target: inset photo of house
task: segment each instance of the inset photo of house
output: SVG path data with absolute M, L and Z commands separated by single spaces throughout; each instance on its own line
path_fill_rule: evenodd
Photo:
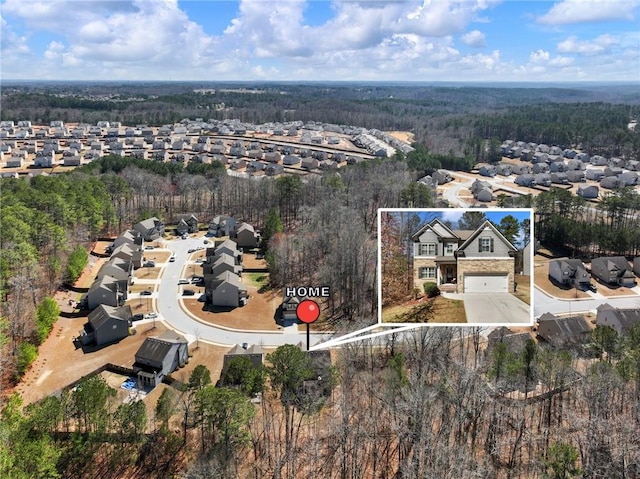
M 387 323 L 424 323 L 436 325 L 516 325 L 529 326 L 533 325 L 531 272 L 533 263 L 533 211 L 529 209 L 379 209 L 379 321 Z

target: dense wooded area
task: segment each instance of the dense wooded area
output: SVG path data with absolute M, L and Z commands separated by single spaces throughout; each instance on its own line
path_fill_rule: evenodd
M 488 347 L 479 328 L 423 328 L 374 342 L 370 340 L 349 344 L 340 350 L 325 393 L 304 389 L 314 367 L 310 358 L 295 346 L 282 346 L 268 356 L 266 369 L 255 371 L 249 362 L 234 369 L 235 386 L 214 387 L 207 367 L 197 365 L 183 389 L 165 388 L 150 418 L 141 402 L 117 405 L 114 400 L 115 393 L 100 376 L 83 380 L 75 389 L 20 410 L 19 397 L 13 396 L 5 407 L 0 424 L 0 475 L 15 478 L 93 477 L 114 478 L 292 478 L 311 477 L 336 478 L 388 477 L 407 478 L 567 478 L 580 476 L 601 479 L 638 477 L 640 465 L 640 385 L 640 327 L 636 327 L 624 341 L 613 335 L 603 351 L 596 335 L 584 348 L 555 350 L 526 339 L 519 347 L 512 342 L 497 342 Z M 260 403 L 249 402 L 254 392 L 262 391 Z

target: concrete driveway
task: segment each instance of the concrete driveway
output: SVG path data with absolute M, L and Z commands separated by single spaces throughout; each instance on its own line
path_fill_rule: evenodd
M 471 324 L 512 324 L 531 325 L 531 307 L 509 293 L 465 293 L 461 295 L 464 303 L 467 322 Z

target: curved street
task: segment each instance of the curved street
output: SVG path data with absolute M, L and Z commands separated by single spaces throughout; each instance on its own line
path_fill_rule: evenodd
M 298 332 L 297 325 L 277 331 L 247 331 L 231 330 L 208 323 L 193 317 L 181 307 L 178 280 L 182 278 L 189 278 L 192 274 L 186 274 L 185 269 L 189 268 L 188 261 L 190 255 L 187 250 L 204 246 L 202 238 L 189 238 L 184 240 L 180 239 L 162 242 L 165 248 L 175 252 L 176 260 L 157 265 L 162 268 L 160 279 L 152 296 L 155 300 L 159 318 L 171 328 L 186 336 L 189 341 L 199 340 L 219 345 L 231 345 L 244 343 L 261 345 L 267 347 L 275 347 L 285 344 L 296 344 L 300 342 L 306 343 L 306 332 Z M 311 333 L 311 346 L 326 341 L 332 337 L 331 333 Z

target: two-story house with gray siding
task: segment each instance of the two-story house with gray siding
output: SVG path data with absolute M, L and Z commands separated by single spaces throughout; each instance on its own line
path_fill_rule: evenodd
M 510 292 L 514 290 L 515 258 L 516 249 L 497 229 L 490 221 L 486 221 L 474 231 L 462 230 L 452 230 L 436 218 L 413 235 L 414 249 L 414 285 L 421 289 L 424 283 L 433 282 L 443 289 L 463 293 Z

